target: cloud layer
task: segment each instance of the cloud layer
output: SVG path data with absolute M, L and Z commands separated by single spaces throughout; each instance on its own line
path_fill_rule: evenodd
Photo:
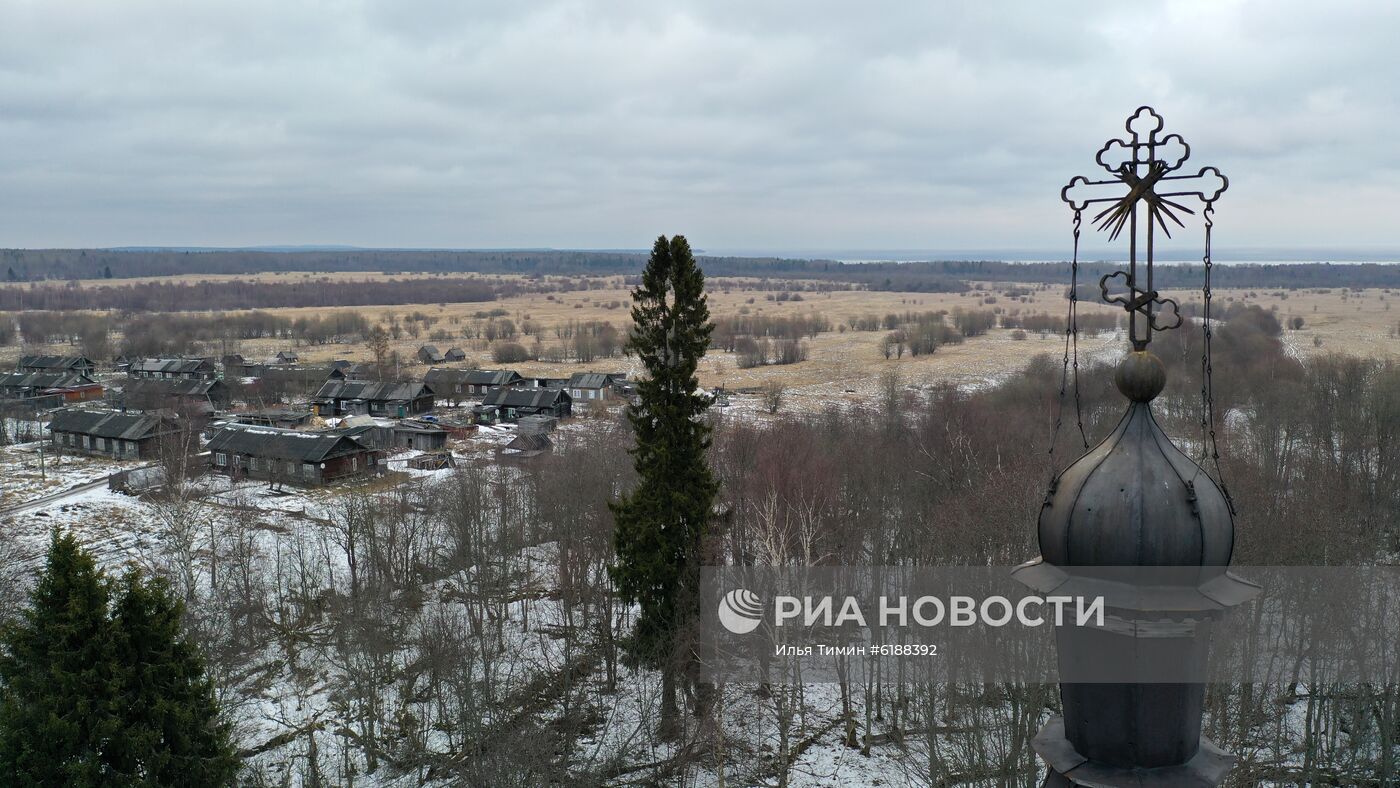
M 1237 246 L 1400 246 L 1394 215 L 1400 206 L 1400 57 L 1393 43 L 1400 7 L 1388 2 L 1333 4 L 1296 2 L 1064 3 L 593 2 L 469 3 L 448 1 L 176 3 L 0 0 L 0 246 L 339 244 L 428 247 L 644 247 L 658 232 L 684 232 L 705 249 L 896 249 L 1057 248 L 1065 244 L 1069 219 L 1057 191 L 1074 174 L 1093 174 L 1093 154 L 1138 104 L 1151 103 L 1193 144 L 1193 163 L 1218 165 L 1232 180 L 1218 213 L 1222 244 Z

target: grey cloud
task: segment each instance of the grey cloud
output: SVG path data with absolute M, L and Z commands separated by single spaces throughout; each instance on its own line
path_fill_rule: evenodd
M 1400 14 L 1391 3 L 1059 3 L 617 2 L 466 3 L 441 1 L 199 4 L 134 0 L 130 2 L 7 3 L 0 33 L 0 243 L 5 246 L 172 244 L 348 243 L 375 246 L 642 246 L 659 232 L 685 232 L 705 248 L 1058 248 L 1065 245 L 1068 218 L 1057 191 L 1072 175 L 1092 173 L 1094 151 L 1138 104 L 1152 102 L 1193 145 L 1193 161 L 1219 165 L 1233 180 L 1219 215 L 1225 242 L 1241 246 L 1400 244 L 1388 216 L 1400 202 L 1400 153 L 1391 139 L 1400 119 L 1400 65 L 1391 42 Z

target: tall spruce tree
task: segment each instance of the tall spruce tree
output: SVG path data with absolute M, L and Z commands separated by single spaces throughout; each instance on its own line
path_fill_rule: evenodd
M 11 784 L 42 786 L 223 786 L 231 784 L 238 767 L 199 656 L 180 632 L 181 607 L 160 581 L 143 582 L 137 573 L 129 573 L 115 589 L 73 537 L 54 532 L 44 573 L 18 621 L 0 631 L 0 772 Z
M 616 563 L 611 574 L 624 599 L 641 607 L 630 643 L 632 654 L 641 662 L 660 669 L 663 677 L 661 736 L 668 737 L 678 734 L 677 678 L 694 657 L 683 637 L 698 611 L 698 583 L 701 545 L 717 488 L 706 461 L 710 430 L 700 419 L 710 400 L 698 391 L 697 369 L 713 331 L 704 290 L 704 277 L 684 236 L 658 237 L 638 287 L 632 292 L 634 326 L 627 348 L 638 356 L 647 373 L 638 384 L 638 401 L 627 413 L 636 438 L 631 452 L 640 482 L 631 493 L 614 503 Z
M 220 786 L 230 784 L 239 766 L 229 741 L 229 726 L 221 720 L 212 682 L 207 678 L 202 658 L 182 632 L 183 606 L 162 578 L 145 579 L 134 569 L 122 578 L 113 611 L 114 652 L 123 671 L 117 710 L 121 733 L 106 756 L 115 770 L 140 785 L 160 786 L 175 785 Z
M 3 648 L 0 652 L 0 772 L 10 784 L 42 786 L 93 786 L 106 784 L 110 774 L 101 757 L 106 744 L 119 733 L 115 712 L 118 678 L 108 615 L 109 586 L 90 555 L 81 550 L 75 539 L 54 531 L 45 570 L 32 594 L 30 606 L 3 633 Z

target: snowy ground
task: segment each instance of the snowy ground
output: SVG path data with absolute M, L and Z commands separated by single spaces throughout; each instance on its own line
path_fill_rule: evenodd
M 309 727 L 326 756 L 344 746 L 343 738 L 331 732 L 355 727 L 343 694 L 342 655 L 316 634 L 324 624 L 310 627 L 295 646 L 273 642 L 246 660 L 239 673 L 220 676 L 224 706 L 234 720 L 239 746 L 252 749 L 288 736 L 287 742 L 250 757 L 249 761 L 268 784 L 305 785 L 309 779 L 304 763 Z M 107 490 L 105 486 L 0 522 L 6 537 L 22 545 L 37 569 L 52 526 L 70 529 L 112 571 L 128 564 L 179 573 L 166 562 L 174 549 L 170 518 L 187 512 Z M 606 687 L 600 670 L 589 670 L 575 700 L 591 708 L 591 727 L 580 736 L 571 761 L 581 773 L 612 773 L 622 785 L 648 773 L 642 767 L 672 758 L 676 747 L 653 741 L 659 683 L 658 674 L 621 667 L 616 689 Z M 309 548 L 327 563 L 318 570 L 343 579 L 347 568 L 324 549 L 325 523 L 348 488 L 274 491 L 262 482 L 233 483 L 213 475 L 195 483 L 200 505 L 231 515 L 249 527 L 268 572 Z M 805 710 L 791 732 L 791 744 L 802 748 L 789 770 L 790 786 L 909 785 L 896 749 L 878 748 L 868 757 L 842 743 L 838 724 L 840 704 L 835 686 L 814 685 L 805 689 Z M 530 572 L 518 580 L 518 599 L 507 604 L 501 665 L 512 685 L 527 686 L 532 679 L 557 673 L 568 660 L 558 633 L 563 624 L 561 606 L 551 593 L 555 545 L 545 542 L 527 549 L 521 559 Z M 726 687 L 720 714 L 725 735 L 720 753 L 688 771 L 688 784 L 703 786 L 772 785 L 778 746 L 772 703 L 752 685 Z M 458 592 L 470 585 L 470 570 L 424 587 L 425 605 L 406 631 L 411 632 L 437 617 L 462 614 Z M 450 785 L 452 781 L 426 779 L 424 774 L 381 767 L 372 775 L 361 772 L 354 784 L 370 786 Z M 458 451 L 463 462 L 488 455 L 513 435 L 511 428 L 489 428 Z M 405 468 L 414 451 L 392 457 L 389 467 L 409 479 L 432 485 L 446 480 L 453 471 L 417 471 Z M 383 703 L 409 711 L 418 707 L 398 685 L 385 685 Z M 586 424 L 571 424 L 561 438 L 593 428 Z M 445 744 L 429 734 L 423 742 L 430 749 Z M 87 473 L 101 470 L 101 463 L 86 463 Z
M 147 464 L 139 461 L 113 461 L 105 458 L 66 454 L 55 457 L 52 445 L 42 441 L 7 446 L 0 450 L 0 512 L 17 505 L 88 483 L 105 479 L 115 471 Z
M 234 724 L 238 747 L 256 751 L 247 760 L 263 785 L 306 785 L 313 781 L 306 764 L 313 743 L 326 770 L 347 769 L 356 785 L 389 788 L 454 785 L 449 778 L 383 764 L 371 774 L 353 737 L 360 735 L 363 710 L 349 693 L 359 659 L 381 660 L 392 678 L 376 688 L 374 696 L 401 731 L 412 728 L 402 720 L 434 719 L 435 703 L 417 684 L 423 656 L 415 648 L 439 621 L 463 622 L 477 611 L 466 601 L 483 568 L 472 566 L 413 590 L 422 600 L 398 610 L 389 651 L 369 657 L 337 643 L 335 607 L 346 590 L 349 569 L 336 545 L 332 525 L 350 494 L 391 495 L 395 485 L 425 489 L 452 482 L 454 471 L 418 471 L 406 465 L 419 452 L 400 452 L 389 458 L 390 477 L 373 483 L 309 490 L 208 476 L 194 482 L 189 504 L 173 504 L 110 492 L 102 485 L 0 520 L 0 533 L 37 569 L 53 526 L 71 530 L 112 571 L 129 563 L 176 577 L 188 572 L 196 607 L 207 604 L 209 551 L 201 529 L 209 528 L 220 551 L 246 539 L 247 563 L 271 631 L 282 633 L 247 652 L 213 660 L 225 707 Z M 535 687 L 581 658 L 587 667 L 570 697 L 587 723 L 568 759 L 578 774 L 604 775 L 603 784 L 635 784 L 678 753 L 676 747 L 653 740 L 660 680 L 656 672 L 620 667 L 616 687 L 609 687 L 586 641 L 566 652 L 565 615 L 556 584 L 557 544 L 547 541 L 526 545 L 512 558 L 511 594 L 490 612 L 502 623 L 499 641 L 489 652 L 466 653 L 470 672 L 493 671 L 509 696 L 518 695 L 544 727 L 562 713 L 560 696 Z M 794 754 L 787 781 L 793 787 L 928 785 L 918 769 L 918 746 L 876 745 L 868 756 L 842 741 L 840 694 L 836 685 L 806 685 L 788 743 Z M 722 687 L 718 714 L 724 736 L 684 772 L 684 784 L 704 787 L 777 785 L 779 740 L 774 700 L 751 684 Z M 0 451 L 0 479 L 6 503 L 19 504 L 105 476 L 124 465 L 103 459 L 68 457 L 38 478 L 37 445 Z M 494 462 L 498 448 L 516 436 L 514 426 L 485 427 L 452 447 L 460 466 L 475 466 L 506 479 L 514 470 Z M 609 422 L 584 418 L 566 421 L 552 437 L 561 451 Z M 211 620 L 203 622 L 214 643 L 236 638 L 235 608 L 212 608 Z M 770 419 L 757 395 L 736 395 L 725 417 Z M 1002 730 L 986 728 L 971 746 L 993 762 L 1006 743 Z M 447 754 L 455 749 L 447 731 L 435 728 L 418 733 L 423 752 Z M 201 531 L 182 549 L 182 529 L 197 523 Z M 236 558 L 224 557 L 223 575 L 237 574 Z M 349 784 L 332 773 L 328 784 Z

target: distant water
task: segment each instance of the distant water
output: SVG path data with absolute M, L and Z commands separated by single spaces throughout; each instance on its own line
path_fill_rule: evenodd
M 995 249 L 871 250 L 753 249 L 705 249 L 700 254 L 715 256 L 774 257 L 793 259 L 823 259 L 849 263 L 948 261 L 999 261 L 1023 263 L 1056 263 L 1069 261 L 1071 249 L 1067 247 L 1059 250 Z M 1218 248 L 1213 254 L 1213 262 L 1223 264 L 1281 265 L 1323 263 L 1363 263 L 1400 264 L 1400 250 L 1392 249 L 1358 250 L 1318 248 L 1280 249 Z M 1079 260 L 1083 262 L 1126 262 L 1126 249 L 1081 249 Z M 1200 252 L 1189 248 L 1158 250 L 1156 261 L 1164 263 L 1200 263 Z
M 1365 263 L 1385 265 L 1400 264 L 1400 256 L 1390 259 L 1367 259 L 1355 260 L 1331 259 L 1269 259 L 1263 260 L 1231 258 L 1213 255 L 1212 263 L 1223 265 L 1259 265 L 1356 264 Z M 959 258 L 941 257 L 919 257 L 907 259 L 874 258 L 861 259 L 834 258 L 838 262 L 855 264 L 870 263 L 970 260 L 1034 264 L 1057 263 L 1061 264 L 1069 262 L 1069 257 L 1037 259 L 1027 259 L 984 257 Z M 1122 264 L 1127 264 L 1127 257 L 1116 258 L 1095 256 L 1087 257 L 1081 255 L 1080 263 L 1093 263 L 1104 262 Z M 1201 257 L 1187 259 L 1165 258 L 1155 258 L 1154 263 L 1185 265 L 1202 263 Z

